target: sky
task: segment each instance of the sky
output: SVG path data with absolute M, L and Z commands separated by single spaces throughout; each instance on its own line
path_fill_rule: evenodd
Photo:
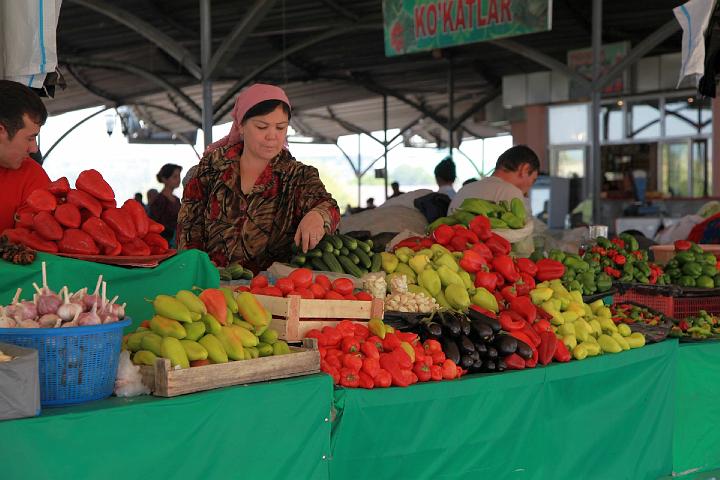
M 47 155 L 46 153 L 57 140 L 76 123 L 101 109 L 97 107 L 50 117 L 41 130 L 39 141 L 41 150 L 46 157 L 43 165 L 52 181 L 65 175 L 72 185 L 80 172 L 90 168 L 98 170 L 113 188 L 119 203 L 134 196 L 136 192 L 146 193 L 149 188 L 162 188 L 154 176 L 166 162 L 183 166 L 183 174 L 199 161 L 198 155 L 202 150 L 203 140 L 202 131 L 197 135 L 197 143 L 193 149 L 187 145 L 162 145 L 130 144 L 123 135 L 118 120 L 111 136 L 107 134 L 106 120 L 114 115 L 113 110 L 96 115 L 72 131 Z M 358 205 L 357 178 L 341 150 L 336 145 L 291 143 L 290 151 L 300 161 L 318 168 L 321 178 L 342 209 L 347 204 Z M 388 153 L 389 182 L 400 180 L 402 192 L 421 188 L 435 188 L 432 172 L 436 164 L 448 155 L 447 149 L 421 148 L 407 148 L 401 145 Z M 464 142 L 454 156 L 457 172 L 456 191 L 468 178 L 478 178 L 478 172 L 469 161 L 468 156 L 482 173 L 490 173 L 498 156 L 512 145 L 512 137 L 508 135 L 489 139 Z M 356 165 L 359 150 L 362 170 L 384 152 L 382 146 L 365 135 L 360 136 L 359 148 L 357 134 L 338 138 L 338 144 Z M 361 186 L 359 202 L 364 207 L 368 197 L 373 197 L 377 206 L 384 201 L 382 180 L 374 180 L 374 172 L 371 168 L 362 181 L 370 184 Z M 213 127 L 213 139 L 217 140 L 229 132 L 230 123 Z M 384 164 L 381 159 L 373 168 L 380 168 Z M 387 138 L 392 138 L 397 131 L 390 130 Z M 182 187 L 175 194 L 181 197 Z M 381 139 L 382 132 L 374 132 Z

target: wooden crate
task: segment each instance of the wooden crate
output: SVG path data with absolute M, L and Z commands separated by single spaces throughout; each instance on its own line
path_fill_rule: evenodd
M 307 338 L 302 347 L 290 347 L 291 354 L 263 357 L 254 359 L 180 369 L 172 369 L 169 359 L 158 358 L 154 366 L 141 366 L 143 382 L 156 396 L 169 397 L 230 386 L 312 374 L 320 372 L 320 357 L 316 341 Z
M 304 337 L 305 333 L 312 329 L 320 329 L 325 326 L 335 326 L 340 320 L 345 319 L 366 322 L 371 318 L 383 318 L 384 312 L 384 302 L 380 298 L 369 301 L 337 300 L 312 300 L 293 295 L 285 298 L 261 295 L 255 295 L 258 300 L 273 316 L 270 327 L 278 331 L 279 338 L 292 342 L 301 341 Z

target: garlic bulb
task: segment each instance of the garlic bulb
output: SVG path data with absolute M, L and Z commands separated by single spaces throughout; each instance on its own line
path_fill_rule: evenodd
M 397 293 L 387 296 L 385 302 L 385 310 L 388 311 L 409 312 L 426 313 L 430 313 L 439 309 L 439 306 L 433 297 L 431 298 L 423 294 L 408 292 L 406 293 Z
M 64 293 L 65 298 L 64 302 L 57 310 L 57 315 L 64 321 L 71 321 L 77 314 L 82 313 L 83 309 L 82 306 L 76 303 L 71 303 L 70 298 L 68 294 L 67 288 L 65 288 Z

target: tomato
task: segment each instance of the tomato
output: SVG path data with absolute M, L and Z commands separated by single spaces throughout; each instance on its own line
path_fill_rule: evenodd
M 250 285 L 251 289 L 268 287 L 268 278 L 262 275 L 257 275 L 259 276 L 255 276 L 250 282 Z
M 336 292 L 331 290 L 326 293 L 325 298 L 327 300 L 342 300 L 346 299 L 343 296 Z
M 332 289 L 339 294 L 344 296 L 352 294 L 354 289 L 354 284 L 352 280 L 345 278 L 339 278 L 332 282 Z
M 278 287 L 274 286 L 269 286 L 261 289 L 261 294 L 270 296 L 283 297 L 283 291 L 281 291 Z
M 360 291 L 362 292 L 359 292 L 355 295 L 357 299 L 357 300 L 364 301 L 371 301 L 373 300 L 373 296 L 369 293 L 364 291 Z
M 294 294 L 300 295 L 302 299 L 315 299 L 314 295 L 311 290 L 310 290 L 306 288 L 297 288 L 294 292 Z
M 287 277 L 292 280 L 295 287 L 308 289 L 312 283 L 312 270 L 305 268 L 299 268 L 292 271 Z
M 326 293 L 326 289 L 321 285 L 317 283 L 315 283 L 310 286 L 310 290 L 313 294 L 315 299 L 321 299 L 325 298 Z
M 355 301 L 358 300 L 356 296 L 352 294 L 348 294 L 350 295 L 346 295 L 343 297 L 347 300 L 351 300 Z
M 331 290 L 332 289 L 332 285 L 328 277 L 322 274 L 318 274 L 315 278 L 315 283 L 319 284 L 320 285 L 327 291 Z
M 293 282 L 290 278 L 281 278 L 276 281 L 275 286 L 281 290 L 283 295 L 287 295 L 287 294 L 295 289 L 295 286 Z

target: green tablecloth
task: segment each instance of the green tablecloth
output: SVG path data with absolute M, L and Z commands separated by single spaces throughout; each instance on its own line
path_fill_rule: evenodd
M 217 287 L 219 283 L 219 274 L 204 252 L 196 250 L 188 250 L 174 256 L 154 268 L 128 268 L 88 262 L 46 254 L 39 254 L 37 259 L 32 265 L 20 266 L 2 262 L 0 280 L 0 304 L 8 304 L 12 299 L 18 287 L 23 289 L 22 296 L 26 299 L 31 299 L 34 292 L 32 282 L 42 285 L 41 262 L 46 261 L 49 286 L 57 292 L 65 284 L 73 291 L 86 287 L 92 291 L 97 283 L 98 275 L 102 274 L 107 284 L 107 293 L 110 298 L 119 294 L 119 302 L 127 302 L 126 314 L 133 319 L 133 330 L 142 320 L 152 318 L 152 305 L 144 300 L 160 294 L 173 294 L 182 289 L 188 289 L 195 285 L 204 288 Z
M 0 422 L 0 462 L 3 480 L 52 479 L 120 479 L 286 479 L 290 477 L 301 479 L 328 479 L 327 455 L 330 449 L 330 424 L 327 420 L 331 409 L 332 381 L 328 375 L 319 375 L 223 389 L 167 399 L 144 397 L 128 400 L 115 398 L 80 406 L 44 410 L 42 417 Z
M 675 412 L 676 419 L 675 426 L 673 458 L 673 472 L 677 474 L 701 472 L 720 468 L 720 430 L 718 430 L 718 419 L 720 419 L 720 342 L 706 342 L 702 343 L 681 344 L 678 354 Z
M 575 479 L 654 479 L 672 470 L 672 442 L 676 341 L 669 341 L 638 350 L 545 368 L 488 376 L 470 376 L 458 381 L 417 385 L 410 389 L 366 390 L 338 390 L 335 402 L 338 413 L 333 429 L 331 479 L 389 478 L 450 479 L 480 478 Z

